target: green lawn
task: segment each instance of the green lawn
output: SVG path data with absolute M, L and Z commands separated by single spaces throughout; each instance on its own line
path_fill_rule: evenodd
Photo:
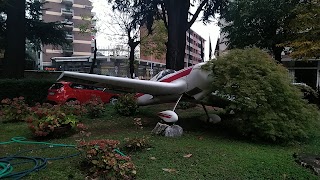
M 220 125 L 208 125 L 199 119 L 203 119 L 204 111 L 198 107 L 186 110 L 178 110 L 181 125 L 184 129 L 184 133 L 182 137 L 176 138 L 170 138 L 158 136 L 153 136 L 149 134 L 159 119 L 154 115 L 161 110 L 171 109 L 172 104 L 160 105 L 155 106 L 139 107 L 139 113 L 133 117 L 122 117 L 116 114 L 113 109 L 109 106 L 103 118 L 95 119 L 83 118 L 83 122 L 89 127 L 89 131 L 93 134 L 85 139 L 117 139 L 124 143 L 124 138 L 129 137 L 138 137 L 149 136 L 151 148 L 143 151 L 130 154 L 134 163 L 137 167 L 137 179 L 251 179 L 320 179 L 311 172 L 312 171 L 297 164 L 292 157 L 293 153 L 300 153 L 304 152 L 315 153 L 319 153 L 320 149 L 320 139 L 316 138 L 311 143 L 303 145 L 280 146 L 265 144 L 259 144 L 243 140 L 231 135 Z M 48 166 L 44 169 L 29 175 L 24 179 L 84 179 L 85 175 L 80 169 L 81 156 L 59 160 L 49 161 Z M 0 123 L 0 141 L 7 141 L 16 136 L 21 136 L 25 137 L 29 140 L 33 140 L 31 133 L 25 123 L 8 123 L 4 124 Z M 75 153 L 78 152 L 71 148 L 50 148 L 22 154 L 30 156 L 53 157 Z M 0 157 L 16 153 L 20 151 L 41 146 L 37 145 L 17 144 L 8 144 L 6 145 L 0 145 Z M 80 137 L 77 133 L 75 135 L 62 139 L 46 140 L 46 142 L 72 144 L 76 144 Z M 137 128 L 133 123 L 134 117 L 138 117 L 142 118 L 143 126 L 142 130 Z M 182 157 L 188 154 L 192 154 L 191 157 Z M 172 170 L 170 172 L 164 170 L 164 168 Z M 21 165 L 21 169 L 25 166 Z

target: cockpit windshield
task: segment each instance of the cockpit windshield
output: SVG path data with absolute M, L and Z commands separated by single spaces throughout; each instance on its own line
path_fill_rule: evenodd
M 175 72 L 176 71 L 171 69 L 167 69 L 162 71 L 161 71 L 151 79 L 149 80 L 153 81 L 157 81 L 161 80 L 161 79 L 169 74 L 171 74 Z

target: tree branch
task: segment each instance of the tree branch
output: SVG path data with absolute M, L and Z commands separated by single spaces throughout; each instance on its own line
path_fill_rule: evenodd
M 195 13 L 190 21 L 189 23 L 188 21 L 187 29 L 189 29 L 195 21 L 202 10 L 202 9 L 204 6 L 208 1 L 209 0 L 203 0 L 199 6 L 198 7 Z
M 162 18 L 165 25 L 166 29 L 168 29 L 168 25 L 166 13 L 164 2 L 162 3 L 161 4 L 162 14 Z
M 135 41 L 133 44 L 133 46 L 134 48 L 140 44 L 140 41 Z

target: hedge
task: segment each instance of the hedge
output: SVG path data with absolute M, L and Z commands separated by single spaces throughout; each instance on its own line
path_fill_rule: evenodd
M 32 104 L 36 104 L 34 103 L 39 102 L 41 103 L 45 102 L 48 90 L 48 88 L 55 82 L 51 80 L 24 79 L 17 80 L 11 79 L 0 79 L 0 100 L 7 98 L 11 98 L 10 99 L 21 96 L 25 98 L 26 102 L 31 105 Z

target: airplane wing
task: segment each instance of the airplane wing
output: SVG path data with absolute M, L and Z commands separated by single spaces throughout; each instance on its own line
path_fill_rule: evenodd
M 116 91 L 132 93 L 144 93 L 154 95 L 164 95 L 181 94 L 187 91 L 187 84 L 185 80 L 179 79 L 173 82 L 167 83 L 169 82 L 163 82 L 144 80 L 126 78 L 109 76 L 100 75 L 83 73 L 73 72 L 64 71 L 56 81 L 66 81 L 91 85 L 100 87 L 104 87 L 112 91 Z

